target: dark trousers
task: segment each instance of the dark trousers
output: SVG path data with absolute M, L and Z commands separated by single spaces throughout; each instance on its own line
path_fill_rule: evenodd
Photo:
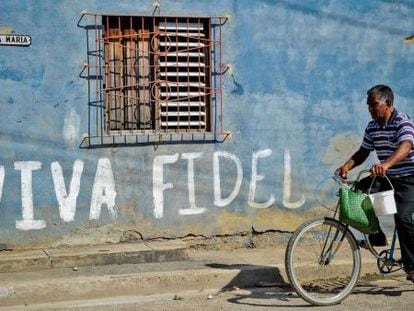
M 412 271 L 414 268 L 414 175 L 411 176 L 399 177 L 389 177 L 395 191 L 395 198 L 397 209 L 397 214 L 394 215 L 395 222 L 398 234 L 401 251 L 401 255 L 405 271 Z M 384 178 L 376 177 L 371 192 L 375 192 L 389 190 L 390 188 L 388 181 Z M 372 177 L 368 177 L 361 180 L 357 187 L 367 192 L 371 184 Z

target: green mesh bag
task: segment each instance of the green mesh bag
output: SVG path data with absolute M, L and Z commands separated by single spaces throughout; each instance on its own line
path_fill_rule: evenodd
M 351 189 L 347 188 L 340 188 L 339 193 L 339 220 L 344 223 L 349 225 L 362 232 L 362 233 L 369 234 L 375 233 L 379 231 L 379 223 L 378 219 L 375 214 L 372 203 L 369 197 L 365 194 L 360 192 L 356 192 Z

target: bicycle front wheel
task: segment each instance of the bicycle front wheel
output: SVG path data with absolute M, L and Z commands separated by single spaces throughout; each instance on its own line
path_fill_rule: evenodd
M 290 239 L 285 254 L 285 264 L 287 275 L 291 285 L 301 298 L 314 305 L 331 305 L 338 304 L 349 295 L 356 284 L 359 277 L 361 266 L 361 261 L 360 252 L 355 239 L 350 231 L 342 224 L 334 219 L 326 218 L 319 218 L 310 220 L 301 225 L 294 233 Z

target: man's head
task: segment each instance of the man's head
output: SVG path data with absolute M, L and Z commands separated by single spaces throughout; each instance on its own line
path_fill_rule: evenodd
M 388 121 L 392 114 L 394 110 L 393 105 L 394 97 L 392 89 L 388 86 L 384 85 L 376 85 L 367 91 L 367 101 L 368 109 L 370 113 L 373 120 L 383 125 Z

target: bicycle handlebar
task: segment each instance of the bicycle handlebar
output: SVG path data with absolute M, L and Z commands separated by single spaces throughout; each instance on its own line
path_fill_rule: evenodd
M 343 184 L 345 184 L 347 180 L 341 176 L 338 172 L 335 172 L 333 176 L 331 177 L 337 182 Z
M 335 181 L 341 185 L 351 186 L 352 185 L 359 181 L 360 181 L 361 176 L 365 173 L 369 173 L 371 171 L 367 169 L 364 170 L 361 170 L 358 174 L 356 180 L 354 180 L 352 181 L 342 177 L 338 172 L 335 172 L 333 176 L 332 177 Z

